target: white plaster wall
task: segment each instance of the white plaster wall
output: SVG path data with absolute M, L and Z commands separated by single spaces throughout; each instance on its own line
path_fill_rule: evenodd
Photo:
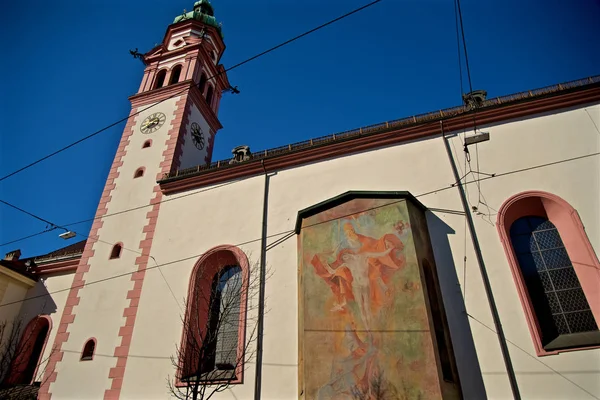
M 186 54 L 181 54 L 181 55 L 170 58 L 160 62 L 158 65 L 158 70 L 163 69 L 168 69 L 172 68 L 175 64 L 179 63 L 185 60 Z M 182 75 L 185 74 L 185 71 L 182 71 Z M 165 85 L 167 85 L 167 82 L 165 82 Z
M 201 191 L 200 193 L 171 201 L 173 197 L 161 204 L 161 213 L 174 217 L 168 221 L 159 219 L 151 253 L 162 268 L 148 271 L 145 278 L 130 353 L 136 356 L 129 359 L 122 391 L 122 399 L 167 399 L 166 379 L 175 374 L 169 357 L 175 353 L 181 339 L 181 317 L 191 272 L 195 263 L 204 252 L 218 245 L 241 243 L 240 238 L 255 239 L 261 236 L 261 212 L 250 212 L 241 219 L 238 212 L 223 213 L 219 210 L 239 209 L 241 199 L 248 210 L 262 210 L 262 194 L 262 178 L 253 178 L 215 190 Z M 244 378 L 246 384 L 237 386 L 235 393 L 243 398 L 250 398 L 253 390 L 254 372 L 252 367 L 246 371 Z M 248 256 L 250 262 L 257 262 L 260 252 L 260 241 L 256 241 L 240 246 Z M 187 228 L 194 227 L 186 232 L 175 227 Z M 168 284 L 173 291 L 174 296 L 169 292 Z
M 19 314 L 22 307 L 22 301 L 25 297 L 29 288 L 23 283 L 4 276 L 0 279 L 4 281 L 1 283 L 5 286 L 3 294 L 0 300 L 0 322 L 6 321 L 9 322 L 13 321 Z
M 0 322 L 3 326 L 2 338 L 0 336 L 0 354 L 5 354 L 5 350 L 7 346 L 16 346 L 15 340 L 19 341 L 19 337 L 15 338 L 11 338 L 11 333 L 15 325 L 12 324 L 20 324 L 21 332 L 24 328 L 28 321 L 22 318 L 18 318 L 22 309 L 23 301 L 27 294 L 28 286 L 12 278 L 2 274 L 0 277 Z M 8 371 L 0 370 L 0 379 L 4 379 L 5 375 Z M 0 267 L 4 269 L 6 267 Z
M 208 146 L 211 134 L 211 131 L 209 126 L 199 109 L 192 103 L 190 114 L 187 125 L 185 127 L 184 143 L 182 147 L 182 152 L 180 158 L 180 169 L 183 169 L 206 164 L 205 159 L 208 150 Z M 201 151 L 194 145 L 191 134 L 191 124 L 195 122 L 200 126 L 203 133 L 205 146 Z
M 522 397 L 529 399 L 592 399 L 592 395 L 600 398 L 600 350 L 568 352 L 546 357 L 537 357 L 513 279 L 496 228 L 483 217 L 475 218 L 476 229 L 507 340 L 513 342 L 508 344 Z M 515 121 L 482 129 L 490 132 L 491 140 L 478 146 L 479 154 L 479 171 L 498 174 L 600 152 L 600 135 L 591 119 L 600 117 L 600 107 L 596 105 L 570 111 L 550 114 L 540 118 Z M 491 207 L 491 222 L 496 223 L 495 214 L 505 200 L 513 195 L 526 190 L 543 190 L 562 197 L 577 210 L 597 255 L 600 251 L 600 157 L 596 156 L 499 177 L 481 182 L 482 200 Z M 473 330 L 486 388 L 491 398 L 511 398 L 510 390 L 498 348 L 496 335 L 482 324 L 494 328 L 474 255 L 471 251 L 467 256 L 466 281 L 462 270 L 457 273 L 466 292 L 466 311 L 480 322 L 471 319 L 470 323 Z M 472 183 L 468 186 L 470 205 L 478 205 L 478 188 Z M 464 160 L 460 139 L 456 137 L 453 141 L 458 153 L 458 164 L 464 169 Z M 461 270 L 460 253 L 460 245 L 454 249 L 457 268 Z M 477 170 L 476 152 L 471 147 L 472 169 Z M 464 227 L 455 223 L 454 228 L 462 235 Z M 482 211 L 488 213 L 486 206 L 479 206 Z
M 151 252 L 161 270 L 150 262 L 146 273 L 121 395 L 122 399 L 167 399 L 166 380 L 175 373 L 169 358 L 181 340 L 181 319 L 191 271 L 198 258 L 212 246 L 237 243 L 249 256 L 251 263 L 259 258 L 264 177 L 256 176 L 230 184 L 204 188 L 164 197 Z M 270 179 L 268 226 L 269 244 L 293 230 L 298 210 L 350 190 L 409 191 L 414 195 L 440 190 L 418 198 L 429 208 L 462 210 L 456 188 L 448 187 L 454 181 L 442 140 L 437 137 L 276 172 Z M 494 328 L 469 237 L 465 238 L 464 217 L 441 212 L 427 213 L 438 267 L 449 278 L 441 282 L 465 398 L 482 398 L 483 389 L 491 399 L 510 398 L 510 389 L 495 334 L 481 324 Z M 511 343 L 509 347 L 523 399 L 589 399 L 600 396 L 600 350 L 570 352 L 542 358 L 536 357 L 519 298 L 491 216 L 492 224 L 476 217 L 476 227 L 505 332 Z M 491 141 L 478 145 L 480 172 L 503 173 L 600 151 L 600 135 L 591 120 L 600 121 L 600 106 L 579 109 L 482 128 L 491 133 Z M 66 353 L 58 368 L 58 381 L 50 387 L 54 398 L 101 398 L 110 386 L 108 371 L 117 361 L 111 356 L 120 339 L 117 332 L 124 322 L 121 311 L 130 303 L 124 298 L 132 286 L 129 275 L 83 288 L 65 349 L 79 351 L 89 336 L 98 338 L 97 357 L 91 362 L 79 363 L 79 353 Z M 267 312 L 265 318 L 262 399 L 292 399 L 298 396 L 297 238 L 293 236 L 267 251 L 267 263 L 273 273 L 266 286 Z M 596 252 L 600 251 L 600 157 L 591 157 L 498 177 L 480 183 L 485 202 L 496 211 L 507 197 L 525 190 L 544 190 L 560 196 L 577 209 Z M 138 116 L 109 207 L 108 214 L 149 203 L 177 99 L 172 99 Z M 96 242 L 90 270 L 84 277 L 87 283 L 134 270 L 137 254 L 124 248 L 120 260 L 108 260 L 111 244 L 120 240 L 127 249 L 137 250 L 149 208 L 106 218 L 99 237 L 110 244 Z M 216 399 L 253 399 L 255 363 L 249 362 L 243 383 L 217 395 Z M 167 116 L 167 124 L 152 135 L 142 135 L 137 126 L 150 112 L 163 111 Z M 466 325 L 471 331 L 485 389 L 478 380 L 477 366 L 469 359 L 468 336 L 461 337 Z M 458 164 L 463 168 L 460 139 L 453 138 Z M 466 291 L 465 303 L 448 305 L 448 299 Z M 146 165 L 145 177 L 133 180 L 133 172 L 141 165 Z M 468 185 L 471 204 L 478 204 L 475 184 Z M 150 136 L 154 140 L 151 148 L 142 150 L 142 143 Z M 467 243 L 466 279 L 463 267 L 465 239 Z M 472 168 L 476 169 L 476 155 L 472 148 Z M 70 285 L 66 276 L 55 285 Z M 444 239 L 449 244 L 449 253 L 443 253 Z M 477 320 L 466 317 L 464 307 Z
M 152 250 L 165 276 L 155 271 L 146 275 L 131 351 L 140 358 L 128 360 L 122 398 L 165 398 L 165 379 L 175 373 L 167 357 L 173 354 L 181 336 L 180 315 L 192 267 L 203 252 L 217 245 L 253 242 L 240 246 L 258 259 L 264 178 L 258 176 L 218 188 L 205 188 L 169 196 L 170 201 L 162 204 Z M 429 208 L 462 210 L 456 187 L 449 187 L 454 180 L 442 140 L 437 137 L 277 172 L 270 180 L 268 234 L 281 236 L 293 229 L 298 210 L 350 190 L 408 190 L 414 195 L 440 190 L 418 198 Z M 441 282 L 445 300 L 466 290 L 466 304 L 447 306 L 465 398 L 480 398 L 486 394 L 491 399 L 511 398 L 510 390 L 496 335 L 480 323 L 494 328 L 469 236 L 465 237 L 464 217 L 441 212 L 428 212 L 429 228 L 442 226 L 448 231 L 431 233 L 438 268 L 453 268 L 443 273 L 459 282 Z M 536 356 L 516 289 L 495 228 L 495 216 L 490 216 L 492 224 L 476 217 L 476 227 L 505 332 L 510 341 L 509 348 L 523 398 L 532 399 L 564 398 L 589 399 L 600 395 L 600 350 L 572 352 L 541 358 Z M 584 109 L 577 109 L 483 128 L 491 133 L 491 141 L 478 145 L 480 171 L 499 174 L 600 151 L 600 136 Z M 273 272 L 266 289 L 268 312 L 265 319 L 263 399 L 291 399 L 297 397 L 297 239 L 292 237 L 268 251 L 267 263 Z M 578 210 L 590 240 L 597 253 L 600 240 L 599 157 L 591 157 L 499 177 L 481 182 L 481 190 L 487 204 L 497 210 L 508 197 L 525 190 L 544 190 L 561 196 Z M 243 385 L 236 385 L 215 397 L 219 399 L 251 399 L 253 395 L 255 365 L 250 362 Z M 471 330 L 485 388 L 478 379 L 477 364 L 470 364 L 468 344 L 456 334 L 465 330 Z M 452 141 L 457 154 L 457 162 L 463 169 L 462 144 L 456 136 Z M 450 254 L 444 254 L 437 244 L 443 235 L 450 247 Z M 477 204 L 476 186 L 468 185 L 470 203 Z M 600 110 L 598 105 L 586 108 L 597 121 Z M 465 239 L 467 243 L 466 280 L 463 268 Z M 475 150 L 471 148 L 473 169 L 477 169 Z M 478 321 L 466 316 L 464 306 Z M 166 281 L 170 285 L 177 302 L 169 292 Z
M 58 379 L 50 388 L 53 398 L 95 398 L 103 398 L 105 390 L 110 388 L 109 369 L 115 366 L 117 360 L 113 356 L 115 347 L 120 345 L 119 328 L 124 325 L 123 311 L 129 304 L 126 293 L 134 287 L 129 274 L 136 270 L 135 259 L 140 255 L 139 242 L 146 237 L 142 231 L 147 222 L 146 215 L 152 207 L 148 207 L 121 214 L 117 217 L 105 217 L 103 226 L 98 231 L 99 240 L 94 243 L 94 256 L 89 259 L 90 270 L 84 275 L 86 286 L 79 291 L 80 303 L 74 308 L 75 320 L 68 328 L 69 338 L 63 347 L 78 352 L 65 352 L 63 359 L 57 366 Z M 116 187 L 112 191 L 107 213 L 109 214 L 149 204 L 154 195 L 153 191 L 163 158 L 163 154 L 179 96 L 165 101 L 137 115 L 122 164 L 118 170 L 120 175 L 115 180 Z M 151 134 L 142 134 L 138 127 L 149 114 L 162 111 L 167 117 L 165 124 L 157 131 Z M 96 351 L 99 356 L 88 362 L 79 362 L 80 352 L 85 342 L 92 337 L 97 339 Z M 122 242 L 124 246 L 119 259 L 109 260 L 112 244 Z M 146 169 L 143 177 L 134 179 L 134 171 L 144 165 Z M 142 148 L 143 143 L 150 138 L 153 142 L 150 148 Z M 121 274 L 125 276 L 99 283 L 94 283 Z

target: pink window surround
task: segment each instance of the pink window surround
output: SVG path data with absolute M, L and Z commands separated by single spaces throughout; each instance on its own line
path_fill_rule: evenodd
M 24 329 L 15 354 L 10 367 L 9 373 L 4 380 L 4 384 L 10 385 L 17 384 L 30 384 L 34 382 L 47 344 L 48 338 L 52 328 L 52 319 L 47 315 L 39 315 L 31 320 Z M 43 344 L 38 354 L 33 354 L 35 350 L 35 344 L 38 336 L 45 330 L 46 330 Z M 36 366 L 30 379 L 27 370 L 30 357 L 35 357 Z
M 81 354 L 80 361 L 92 361 L 95 355 L 97 348 L 97 338 L 93 337 L 87 340 L 84 344 Z M 94 345 L 93 346 L 90 352 L 90 345 Z
M 145 149 L 143 148 L 148 148 L 152 146 L 152 141 L 153 140 L 149 139 L 145 141 L 142 148 Z
M 515 195 L 505 201 L 499 210 L 497 218 L 497 229 L 514 278 L 535 348 L 538 356 L 554 355 L 562 352 L 596 348 L 600 346 L 593 346 L 552 351 L 546 351 L 542 345 L 540 328 L 516 255 L 513 250 L 510 235 L 511 224 L 519 218 L 526 216 L 534 216 L 546 218 L 555 225 L 561 237 L 596 322 L 600 327 L 600 263 L 587 236 L 583 225 L 576 210 L 568 203 L 560 197 L 553 194 L 541 191 L 527 191 Z
M 245 347 L 246 331 L 247 295 L 249 281 L 249 262 L 242 250 L 232 245 L 221 245 L 208 250 L 196 263 L 193 269 L 188 290 L 188 303 L 186 307 L 186 313 L 184 326 L 187 326 L 193 312 L 199 312 L 201 321 L 208 319 L 208 304 L 200 310 L 195 309 L 197 304 L 190 302 L 194 297 L 195 289 L 197 285 L 211 285 L 214 276 L 223 268 L 229 265 L 236 265 L 240 267 L 242 272 L 242 286 L 240 306 L 240 313 L 238 333 L 238 339 L 237 358 L 243 360 Z M 192 385 L 194 383 L 186 382 L 180 380 L 184 370 L 184 365 L 188 332 L 183 328 L 180 348 L 183 349 L 183 356 L 178 360 L 179 366 L 175 382 L 176 387 L 183 387 Z M 243 383 L 243 377 L 244 367 L 243 363 L 237 363 L 235 372 L 236 378 L 228 383 L 237 384 Z M 216 381 L 207 381 L 208 384 L 219 383 Z
M 134 179 L 137 178 L 143 177 L 145 172 L 145 167 L 141 167 L 137 169 L 134 174 Z

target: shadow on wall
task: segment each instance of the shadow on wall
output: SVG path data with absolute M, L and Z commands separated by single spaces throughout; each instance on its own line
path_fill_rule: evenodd
M 448 235 L 455 234 L 454 230 L 433 213 L 427 211 L 426 216 L 430 238 L 439 277 L 439 281 L 451 336 L 458 371 L 464 399 L 483 399 L 487 398 L 470 326 L 465 311 L 465 307 L 448 238 Z
M 28 291 L 25 298 L 30 299 L 23 302 L 19 316 L 20 319 L 26 324 L 35 317 L 39 315 L 47 315 L 51 316 L 53 320 L 58 321 L 61 316 L 53 316 L 57 311 L 57 306 L 52 297 L 49 293 L 44 283 L 46 278 L 42 278 L 30 289 Z

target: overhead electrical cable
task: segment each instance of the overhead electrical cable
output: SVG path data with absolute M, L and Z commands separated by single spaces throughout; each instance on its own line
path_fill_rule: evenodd
M 170 96 L 149 106 L 131 113 L 126 117 L 120 119 L 82 138 L 49 154 L 34 161 L 0 178 L 0 182 L 35 165 L 85 141 L 121 123 L 126 121 L 130 118 L 139 114 L 165 101 L 178 96 L 187 91 L 190 87 L 186 87 Z M 236 64 L 210 77 L 207 80 L 213 79 L 225 73 L 272 52 L 299 39 L 324 28 L 374 5 L 384 0 L 375 0 L 318 26 L 281 43 Z
M 552 162 L 515 170 L 499 173 L 479 179 L 480 180 L 494 179 L 500 177 L 528 171 L 562 163 L 600 155 L 600 152 L 588 154 Z M 376 209 L 403 201 L 403 199 L 396 201 L 390 202 L 383 205 L 369 208 L 354 212 L 352 214 L 344 215 L 304 226 L 303 229 L 314 226 L 319 225 L 339 219 L 346 218 L 359 212 L 364 212 Z M 150 267 L 147 267 L 146 270 L 150 270 L 201 257 L 204 253 L 199 254 L 170 261 Z M 30 297 L 25 299 L 7 303 L 0 305 L 0 308 L 7 306 L 66 291 L 72 288 L 66 288 L 52 292 Z M 100 280 L 88 282 L 82 285 L 75 287 L 82 287 L 130 275 L 137 271 L 129 272 L 107 277 Z M 416 195 L 413 197 L 418 198 L 454 188 L 455 183 L 443 187 Z M 268 235 L 267 238 L 279 237 L 295 231 L 292 229 Z M 231 245 L 237 247 L 260 241 L 261 237 L 233 245 Z M 475 179 L 464 183 L 464 185 L 468 184 L 475 183 Z M 448 213 L 455 214 L 452 210 L 447 210 Z

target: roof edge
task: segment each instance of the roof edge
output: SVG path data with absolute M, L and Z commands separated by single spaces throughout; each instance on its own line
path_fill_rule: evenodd
M 298 211 L 298 213 L 294 230 L 296 234 L 299 234 L 302 228 L 302 220 L 355 199 L 363 198 L 376 199 L 403 199 L 408 200 L 418 207 L 421 211 L 425 211 L 428 209 L 408 191 L 349 191 Z

